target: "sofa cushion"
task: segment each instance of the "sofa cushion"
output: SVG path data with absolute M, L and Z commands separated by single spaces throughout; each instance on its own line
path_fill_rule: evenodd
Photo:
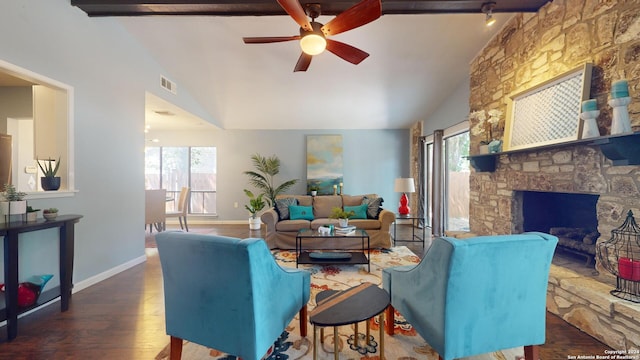
M 275 227 L 276 231 L 289 232 L 296 232 L 302 229 L 306 229 L 310 228 L 310 220 L 284 220 L 276 223 Z
M 296 199 L 292 197 L 284 197 L 286 198 L 282 198 L 276 199 L 275 209 L 278 214 L 279 219 L 280 221 L 289 219 L 290 218 L 289 213 L 289 206 L 298 204 L 297 199 Z
M 357 196 L 349 195 L 342 195 L 343 205 L 344 206 L 354 206 L 361 205 L 365 196 L 363 195 L 355 195 Z
M 379 230 L 381 227 L 381 223 L 379 220 L 371 219 L 350 219 L 349 221 L 349 225 L 352 225 L 357 227 L 355 228 L 366 230 Z
M 331 224 L 335 226 L 339 225 L 338 224 L 338 220 L 336 219 L 320 218 L 316 218 L 310 223 L 311 229 L 316 230 L 321 226 L 329 225 Z
M 293 220 L 301 220 L 299 219 L 308 220 L 312 220 L 314 219 L 312 206 L 306 206 L 290 205 L 289 208 L 290 219 Z
M 384 201 L 382 197 L 379 197 L 373 198 L 365 196 L 363 200 L 363 204 L 367 204 L 368 205 L 367 216 L 368 218 L 373 219 L 378 219 L 379 214 L 382 209 L 381 207 L 383 202 Z
M 308 195 L 297 195 L 296 198 L 298 201 L 298 205 L 305 206 L 312 206 L 313 204 L 313 197 Z
M 313 205 L 314 215 L 315 218 L 328 218 L 331 214 L 334 207 L 342 208 L 342 197 L 338 195 L 330 195 L 326 196 L 318 196 L 314 197 Z
M 368 204 L 364 204 L 360 205 L 354 206 L 349 206 L 345 205 L 344 207 L 344 211 L 347 212 L 353 211 L 355 214 L 351 217 L 348 219 L 367 219 L 367 216 Z

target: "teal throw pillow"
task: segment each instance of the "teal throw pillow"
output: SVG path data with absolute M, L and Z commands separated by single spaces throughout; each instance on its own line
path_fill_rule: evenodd
M 350 217 L 350 219 L 366 219 L 367 217 L 368 204 L 361 204 L 363 205 L 353 206 L 344 206 L 344 211 L 347 212 L 354 211 L 355 215 Z
M 291 220 L 312 220 L 314 219 L 313 212 L 313 207 L 311 206 L 302 206 L 293 205 L 289 206 L 289 215 Z
M 290 219 L 289 210 L 289 206 L 298 204 L 297 199 L 292 197 L 288 197 L 284 198 L 276 199 L 275 205 L 275 209 L 279 217 L 279 221 L 286 220 Z
M 365 203 L 368 207 L 367 212 L 367 217 L 371 219 L 378 219 L 379 213 L 381 212 L 382 208 L 383 199 L 382 197 L 372 198 L 365 197 L 362 202 L 363 206 Z

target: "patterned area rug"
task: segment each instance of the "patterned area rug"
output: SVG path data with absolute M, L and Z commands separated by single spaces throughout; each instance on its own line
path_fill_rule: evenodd
M 316 306 L 315 297 L 319 292 L 330 289 L 341 290 L 366 282 L 370 282 L 380 286 L 382 282 L 382 269 L 394 266 L 416 264 L 421 260 L 406 247 L 402 246 L 386 250 L 374 250 L 370 251 L 371 261 L 371 273 L 367 272 L 367 265 L 355 265 L 351 266 L 333 265 L 324 266 L 316 265 L 300 265 L 299 267 L 311 271 L 311 295 L 308 307 L 309 313 Z M 389 360 L 405 360 L 420 359 L 437 360 L 438 356 L 403 318 L 397 311 L 395 317 L 395 336 L 389 336 L 385 334 L 384 343 L 385 358 Z M 263 359 L 274 360 L 311 360 L 313 356 L 313 327 L 309 324 L 307 338 L 300 337 L 298 316 L 295 317 Z M 379 348 L 379 331 L 378 316 L 370 320 L 370 344 L 365 346 L 364 341 L 358 341 L 359 347 L 354 344 L 354 325 L 339 327 L 339 359 L 380 359 Z M 236 357 L 189 342 L 184 342 L 182 360 L 235 360 Z M 318 348 L 318 360 L 334 360 L 334 341 L 332 327 L 324 330 L 324 340 Z M 468 358 L 475 360 L 515 360 L 523 356 L 522 347 Z M 273 252 L 278 263 L 283 266 L 295 268 L 295 251 L 277 251 Z M 168 344 L 154 359 L 165 360 L 169 358 Z M 364 339 L 366 326 L 362 322 L 358 327 L 358 338 Z

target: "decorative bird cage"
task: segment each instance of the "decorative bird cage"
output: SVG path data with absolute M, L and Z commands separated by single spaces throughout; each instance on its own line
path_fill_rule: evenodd
M 600 264 L 607 270 L 617 276 L 617 282 L 616 289 L 612 290 L 611 294 L 617 297 L 634 302 L 640 303 L 640 228 L 634 219 L 632 211 L 630 210 L 623 224 L 619 227 L 611 231 L 612 235 L 610 240 L 600 243 L 597 248 L 597 254 Z

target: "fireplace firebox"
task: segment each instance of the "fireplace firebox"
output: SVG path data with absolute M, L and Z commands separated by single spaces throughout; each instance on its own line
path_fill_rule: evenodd
M 570 193 L 527 191 L 522 191 L 523 231 L 538 231 L 552 234 L 559 238 L 558 248 L 584 257 L 586 261 L 586 266 L 593 266 L 596 253 L 596 243 L 599 237 L 596 207 L 599 195 Z

